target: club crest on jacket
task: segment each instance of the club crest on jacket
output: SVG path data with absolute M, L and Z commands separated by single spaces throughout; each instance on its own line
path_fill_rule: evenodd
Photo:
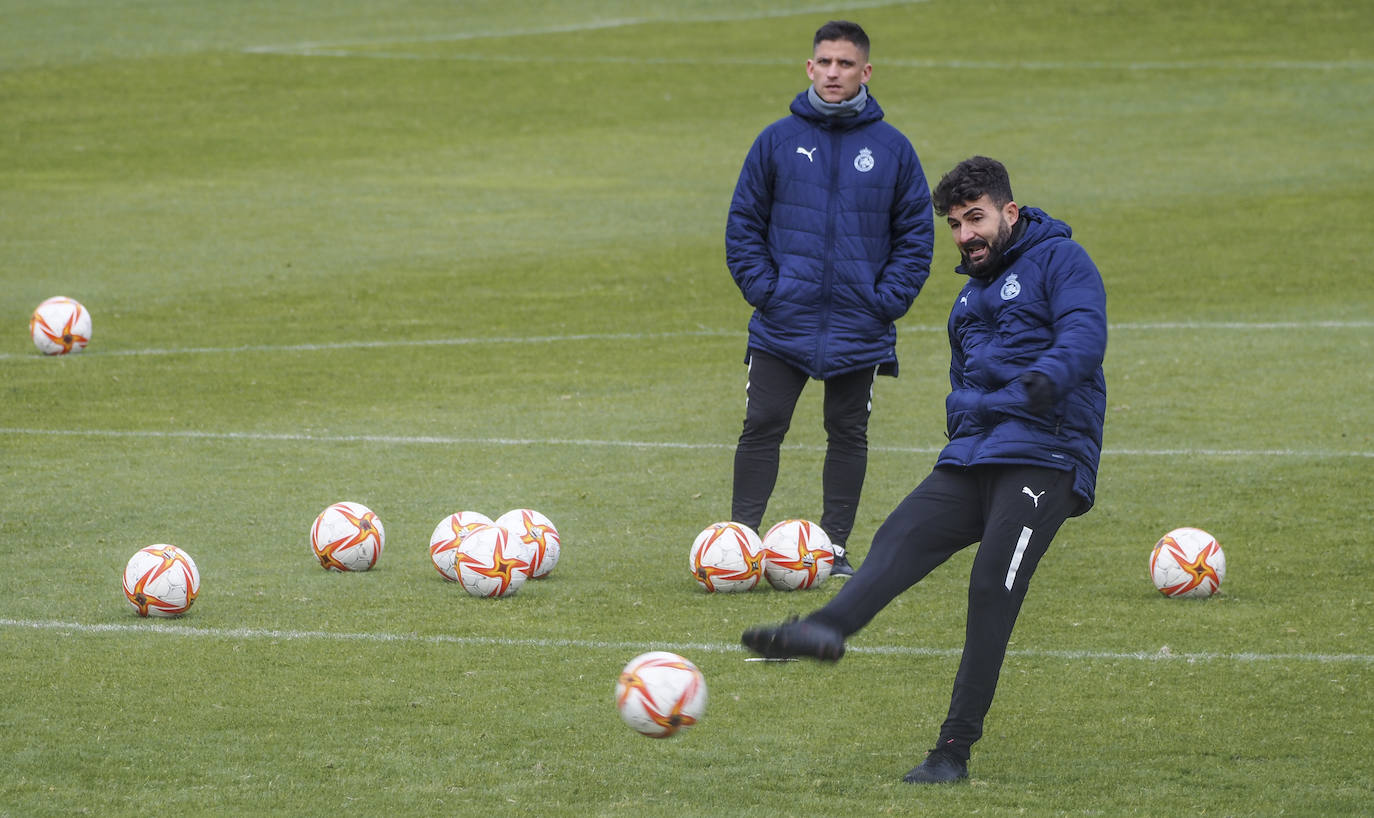
M 1015 298 L 1021 293 L 1021 286 L 1018 280 L 1016 272 L 1009 274 L 1000 291 L 1001 298 L 1004 300 L 1010 300 Z

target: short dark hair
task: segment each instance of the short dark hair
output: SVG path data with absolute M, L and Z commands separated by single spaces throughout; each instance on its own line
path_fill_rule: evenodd
M 818 29 L 813 40 L 813 49 L 823 41 L 850 41 L 864 54 L 866 59 L 870 51 L 870 43 L 868 35 L 860 25 L 851 21 L 839 20 L 833 20 L 826 23 Z
M 932 193 L 932 200 L 935 213 L 944 217 L 952 207 L 977 200 L 985 195 L 989 195 L 994 205 L 1000 207 L 1014 200 L 1008 172 L 1002 162 L 983 156 L 975 156 L 961 162 L 942 177 Z

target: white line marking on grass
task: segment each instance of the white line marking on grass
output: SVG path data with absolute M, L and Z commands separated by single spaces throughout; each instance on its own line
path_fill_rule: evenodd
M 584 439 L 475 438 L 440 436 L 346 435 L 327 435 L 308 433 L 211 432 L 192 430 L 50 430 L 0 427 L 0 434 L 30 435 L 77 436 L 127 438 L 214 440 L 245 440 L 338 443 L 370 443 L 416 445 L 469 445 L 514 446 L 540 445 L 637 448 L 644 449 L 732 449 L 735 444 L 627 441 Z M 820 450 L 824 447 L 810 447 Z
M 1344 452 L 1328 450 L 1293 449 L 1180 449 L 1104 449 L 1103 457 L 1118 456 L 1145 457 L 1170 457 L 1174 456 L 1189 457 L 1243 458 L 1248 457 L 1284 457 L 1321 459 L 1346 457 L 1355 458 L 1374 458 L 1374 451 L 1350 451 Z
M 591 333 L 539 336 L 500 336 L 402 340 L 363 340 L 275 345 L 246 345 L 218 347 L 155 348 L 112 350 L 85 350 L 79 354 L 86 358 L 107 356 L 121 357 L 162 356 L 189 354 L 222 354 L 332 351 L 336 350 L 516 344 L 551 344 L 582 341 L 644 341 L 691 337 L 744 336 L 743 332 L 709 329 L 651 333 Z M 45 360 L 47 355 L 2 353 L 0 360 L 16 359 Z
M 177 622 L 100 623 L 92 624 L 44 620 L 21 620 L 0 618 L 0 627 L 77 634 L 139 634 L 148 633 L 196 638 L 283 641 L 333 641 L 534 648 L 574 648 L 592 650 L 642 651 L 647 648 L 722 653 L 743 652 L 743 648 L 736 644 L 679 642 L 653 643 L 618 641 L 526 638 L 380 633 L 334 632 L 329 631 L 249 628 L 211 628 L 190 626 Z M 1168 650 L 1131 652 L 1020 649 L 1007 651 L 1009 656 L 1041 659 L 1129 661 L 1236 662 L 1240 663 L 1295 662 L 1330 664 L 1347 663 L 1374 664 L 1374 655 L 1358 654 L 1176 652 Z M 872 655 L 955 657 L 961 655 L 961 649 L 894 646 L 857 646 L 849 649 L 852 653 Z
M 653 450 L 734 450 L 734 442 L 694 443 L 685 442 L 594 439 L 471 437 L 382 435 L 338 435 L 313 433 L 223 432 L 191 430 L 46 429 L 13 427 L 0 427 L 0 435 L 150 439 L 310 442 L 315 443 L 370 443 L 392 445 L 562 446 L 572 446 Z M 1210 457 L 1233 458 L 1258 457 L 1284 457 L 1318 459 L 1345 458 L 1374 458 L 1374 452 L 1290 449 L 1106 449 L 1103 456 L 1160 457 Z M 913 447 L 870 445 L 869 452 L 905 454 L 935 454 L 942 450 L 939 446 Z M 784 444 L 783 450 L 824 452 L 824 445 Z
M 1225 70 L 1272 70 L 1289 71 L 1302 70 L 1326 72 L 1339 70 L 1364 71 L 1374 69 L 1374 60 L 1351 59 L 1347 60 L 1236 59 L 1212 59 L 1165 61 L 1152 60 L 1134 61 L 1109 61 L 1097 60 L 1075 61 L 990 61 L 911 59 L 883 59 L 883 67 L 893 66 L 917 68 L 943 68 L 997 70 L 1056 71 L 1067 70 L 1170 71 Z
M 440 434 L 320 434 L 309 432 L 206 432 L 194 429 L 165 430 L 159 429 L 31 429 L 0 426 L 0 434 L 11 434 L 15 436 L 104 437 L 157 440 L 244 440 L 285 441 L 289 443 L 376 443 L 390 445 L 579 445 L 591 448 L 638 448 L 644 450 L 734 450 L 735 443 L 684 443 L 668 440 L 598 440 L 585 437 L 451 437 Z M 1130 456 L 1134 458 L 1264 458 L 1374 458 L 1374 451 L 1297 450 L 1293 448 L 1123 448 L 1115 450 L 1102 451 L 1102 456 Z M 938 454 L 942 448 L 937 445 L 870 445 L 867 451 L 923 455 Z M 824 452 L 827 447 L 797 443 L 783 445 L 783 450 Z
M 88 348 L 79 354 L 83 358 L 293 352 L 487 345 L 548 344 L 588 341 L 646 341 L 682 338 L 747 338 L 745 330 L 703 328 L 694 330 L 630 333 L 582 333 L 536 336 L 483 336 L 424 339 L 359 340 L 277 345 L 246 345 L 215 347 L 154 348 L 106 350 Z M 1374 321 L 1329 321 L 1295 322 L 1146 322 L 1109 324 L 1109 331 L 1154 331 L 1169 330 L 1192 331 L 1215 330 L 1240 331 L 1374 329 Z M 944 325 L 904 325 L 898 328 L 903 333 L 945 333 Z M 47 356 L 35 353 L 0 353 L 0 361 L 13 360 L 35 361 L 48 360 Z
M 1374 329 L 1374 321 L 1356 321 L 1312 321 L 1308 322 L 1294 321 L 1262 322 L 1141 322 L 1109 324 L 1109 331 L 1156 330 L 1293 330 L 1324 329 Z

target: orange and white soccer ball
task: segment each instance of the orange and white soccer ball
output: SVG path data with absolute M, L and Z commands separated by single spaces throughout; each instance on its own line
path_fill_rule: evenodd
M 323 567 L 335 572 L 355 572 L 371 570 L 382 555 L 385 542 L 385 531 L 381 520 L 367 506 L 354 502 L 338 502 L 328 507 L 318 515 L 311 529 L 311 543 L 313 552 Z
M 123 588 L 126 599 L 140 616 L 175 617 L 187 612 L 199 594 L 200 576 L 196 565 L 188 553 L 174 545 L 156 544 L 141 549 L 128 561 L 123 576 Z
M 534 553 L 533 548 L 514 537 L 508 529 L 493 524 L 479 526 L 470 531 L 459 544 L 454 562 L 459 584 L 471 595 L 481 597 L 506 597 L 517 593 L 529 577 Z
M 45 299 L 35 310 L 30 321 L 31 336 L 36 347 L 45 355 L 63 355 L 81 351 L 89 343 L 92 332 L 92 323 L 90 314 L 82 304 L 73 299 L 62 296 Z
M 835 558 L 833 546 L 827 534 L 816 524 L 802 519 L 789 519 L 775 524 L 763 538 L 763 566 L 766 579 L 776 589 L 785 591 L 807 589 L 819 586 L 830 576 Z
M 1155 545 L 1150 558 L 1150 575 L 1156 587 L 1164 594 L 1171 597 L 1207 597 L 1217 592 L 1225 576 L 1226 570 L 1225 555 L 1220 545 L 1212 535 L 1200 529 L 1183 526 L 1168 532 Z
M 664 651 L 653 651 L 636 656 L 622 670 L 615 689 L 616 704 L 622 718 L 633 730 L 652 738 L 667 738 L 699 722 L 704 715 L 707 702 L 707 689 L 703 675 L 694 664 L 680 655 Z
M 445 580 L 455 582 L 459 579 L 455 563 L 458 557 L 458 547 L 465 536 L 479 526 L 492 524 L 492 519 L 478 512 L 465 510 L 450 515 L 440 522 L 433 531 L 430 542 L 429 553 L 435 568 Z
M 689 568 L 696 581 L 708 592 L 745 592 L 757 586 L 763 575 L 762 544 L 757 534 L 748 526 L 735 522 L 718 522 L 704 529 L 695 539 L 689 553 Z
M 495 524 L 508 529 L 513 537 L 530 546 L 534 551 L 533 563 L 530 576 L 535 579 L 546 577 L 556 565 L 561 555 L 561 539 L 558 531 L 550 519 L 539 512 L 531 509 L 513 509 L 501 515 L 496 519 Z

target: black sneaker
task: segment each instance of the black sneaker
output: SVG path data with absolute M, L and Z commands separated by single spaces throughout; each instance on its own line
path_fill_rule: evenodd
M 765 658 L 779 659 L 803 656 L 831 662 L 838 661 L 845 652 L 844 639 L 838 630 L 826 625 L 807 620 L 793 618 L 777 626 L 762 626 L 746 630 L 741 637 L 742 644 Z
M 835 545 L 833 547 L 835 554 L 830 575 L 833 577 L 847 578 L 854 575 L 854 569 L 848 560 L 846 549 L 842 546 Z
M 923 762 L 905 775 L 903 781 L 907 783 L 949 783 L 968 778 L 967 761 L 950 750 L 937 747 L 931 750 Z

